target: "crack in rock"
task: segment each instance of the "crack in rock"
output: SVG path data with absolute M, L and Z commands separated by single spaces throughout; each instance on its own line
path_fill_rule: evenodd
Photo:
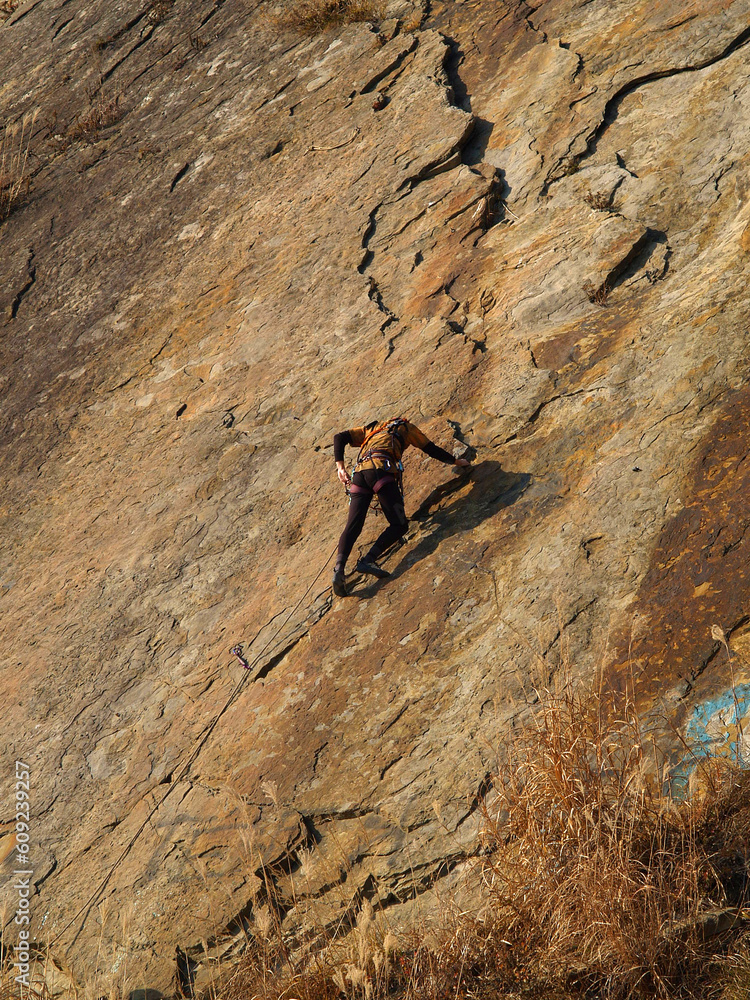
M 598 287 L 588 286 L 591 290 L 589 296 L 592 301 L 604 301 L 608 294 L 638 272 L 644 269 L 646 277 L 652 284 L 664 278 L 668 272 L 671 249 L 666 233 L 648 227 L 643 234 L 633 244 L 628 252 L 606 275 Z M 645 270 L 647 264 L 660 245 L 666 247 L 660 269 Z
M 21 304 L 25 296 L 30 292 L 36 281 L 36 269 L 34 263 L 34 249 L 30 248 L 26 264 L 27 276 L 27 281 L 16 294 L 13 299 L 9 308 L 9 320 L 15 319 Z
M 600 121 L 586 139 L 586 149 L 581 153 L 567 160 L 561 159 L 546 177 L 541 190 L 541 197 L 546 196 L 550 187 L 571 169 L 577 167 L 596 152 L 600 139 L 617 119 L 620 106 L 625 99 L 640 88 L 653 82 L 707 69 L 728 58 L 750 40 L 750 25 L 741 32 L 719 53 L 696 64 L 653 71 L 637 77 L 621 87 L 607 100 Z

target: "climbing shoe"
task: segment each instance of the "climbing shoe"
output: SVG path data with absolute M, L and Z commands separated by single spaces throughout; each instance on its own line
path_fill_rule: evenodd
M 388 578 L 391 574 L 386 570 L 377 565 L 375 562 L 367 559 L 360 559 L 356 565 L 356 569 L 358 572 L 372 575 L 378 578 Z
M 345 581 L 345 574 L 343 570 L 335 570 L 333 576 L 332 586 L 334 594 L 339 597 L 346 597 L 348 594 Z

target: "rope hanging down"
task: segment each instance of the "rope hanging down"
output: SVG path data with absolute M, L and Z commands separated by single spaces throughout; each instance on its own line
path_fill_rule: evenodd
M 150 821 L 180 782 L 184 779 L 221 718 L 236 699 L 263 655 L 301 605 L 327 567 L 336 551 L 335 547 L 318 573 L 278 628 L 261 649 L 245 667 L 245 671 L 222 708 L 198 738 L 194 747 L 183 763 L 180 771 L 170 784 L 167 790 L 160 800 L 156 802 L 107 873 L 91 895 L 69 921 L 49 942 L 49 948 L 83 915 L 83 919 L 70 944 L 74 945 L 85 924 L 88 914 L 108 884 L 113 874 L 126 857 Z M 252 641 L 256 639 L 259 631 Z

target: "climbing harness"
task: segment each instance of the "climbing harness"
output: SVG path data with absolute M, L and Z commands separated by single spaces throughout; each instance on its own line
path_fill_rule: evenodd
M 386 484 L 391 481 L 395 481 L 403 498 L 404 493 L 403 486 L 403 466 L 400 461 L 397 466 L 398 476 L 394 475 L 391 471 L 387 471 L 385 476 L 381 477 L 374 485 L 372 491 L 365 487 L 361 487 L 351 482 L 351 476 L 349 484 L 345 488 L 348 503 L 351 504 L 353 495 L 358 494 L 370 494 L 372 498 L 369 509 L 373 511 L 377 516 L 384 512 L 378 494 L 380 489 Z M 352 474 L 357 470 L 353 469 Z
M 398 433 L 401 427 L 407 426 L 407 420 L 401 416 L 376 426 L 369 431 L 361 445 L 355 466 L 355 472 L 366 462 L 376 458 L 386 461 L 386 468 L 390 468 L 391 463 L 395 460 L 400 466 L 400 459 L 403 452 L 405 442 Z M 391 437 L 391 451 L 385 451 L 383 443 L 366 451 L 368 444 L 384 432 Z
M 378 498 L 378 491 L 393 478 L 403 498 L 403 465 L 401 457 L 405 443 L 398 433 L 400 428 L 408 423 L 404 417 L 398 417 L 372 428 L 366 436 L 362 444 L 350 477 L 350 482 L 346 489 L 347 501 L 351 503 L 352 495 L 371 493 L 373 497 L 371 508 L 377 515 L 383 511 Z M 384 464 L 383 475 L 374 485 L 372 490 L 352 484 L 351 479 L 363 464 L 374 459 L 380 460 Z M 367 449 L 368 444 L 384 432 L 391 437 L 391 450 L 385 451 L 383 445 Z
M 392 471 L 386 470 L 386 474 L 376 481 L 371 491 L 369 488 L 359 486 L 350 481 L 346 488 L 346 495 L 349 503 L 351 503 L 353 495 L 359 495 L 366 494 L 372 496 L 370 508 L 377 515 L 383 513 L 382 506 L 378 495 L 381 488 L 391 481 L 395 481 L 403 498 L 402 464 L 398 462 L 399 474 L 397 477 Z M 352 469 L 352 477 L 356 470 Z

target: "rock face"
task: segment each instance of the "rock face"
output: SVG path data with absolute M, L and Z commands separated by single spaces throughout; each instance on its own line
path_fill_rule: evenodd
M 240 951 L 270 896 L 293 946 L 317 930 L 344 931 L 367 897 L 396 925 L 442 890 L 475 850 L 482 803 L 506 728 L 561 671 L 638 676 L 642 700 L 682 726 L 701 702 L 730 685 L 730 667 L 711 625 L 729 635 L 737 682 L 747 682 L 750 639 L 747 285 L 750 220 L 750 2 L 594 2 L 392 4 L 382 25 L 353 24 L 303 38 L 254 0 L 158 0 L 125 8 L 98 0 L 27 0 L 0 28 L 3 121 L 36 113 L 17 197 L 1 224 L 2 535 L 3 870 L 12 914 L 14 759 L 31 763 L 32 937 L 83 980 L 162 989 L 208 981 L 214 963 Z M 410 451 L 406 479 L 409 542 L 389 559 L 391 581 L 358 580 L 348 600 L 331 600 L 330 559 L 347 511 L 331 463 L 334 431 L 404 412 L 442 446 L 474 449 L 475 470 L 465 477 Z M 246 672 L 227 650 L 240 641 L 251 668 Z M 381 528 L 371 514 L 362 542 Z

